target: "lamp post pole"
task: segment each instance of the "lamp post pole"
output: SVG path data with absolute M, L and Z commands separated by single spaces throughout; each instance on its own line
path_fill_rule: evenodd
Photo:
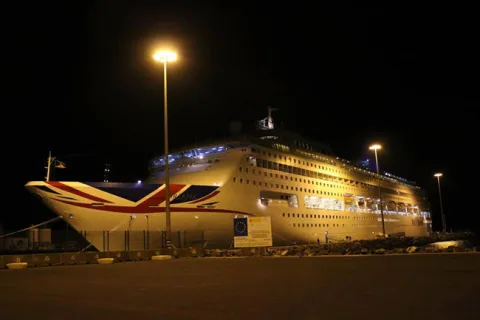
M 440 177 L 444 176 L 443 175 L 442 173 L 437 173 L 433 176 L 437 177 L 438 186 L 439 196 L 440 206 L 442 221 L 442 229 L 443 233 L 446 233 L 446 221 L 445 216 L 443 210 L 442 197 L 441 190 Z
M 385 229 L 384 217 L 383 210 L 383 205 L 381 188 L 380 183 L 380 174 L 379 170 L 378 159 L 377 150 L 382 148 L 381 147 L 380 145 L 373 145 L 368 149 L 374 150 L 375 156 L 376 166 L 377 176 L 377 180 L 378 192 L 380 203 L 380 211 L 381 215 L 382 227 L 383 238 L 387 237 L 386 236 Z
M 164 66 L 164 142 L 165 164 L 164 170 L 165 174 L 165 202 L 166 224 L 166 244 L 168 249 L 171 249 L 171 223 L 170 200 L 170 185 L 169 162 L 168 133 L 168 116 L 167 93 L 167 65 L 169 61 L 176 61 L 176 54 L 172 52 L 168 51 L 159 51 L 154 54 L 154 59 L 157 61 L 163 62 Z
M 165 57 L 164 62 L 164 131 L 165 165 L 165 195 L 166 229 L 166 244 L 168 249 L 172 248 L 171 247 L 171 225 L 170 202 L 170 188 L 169 165 L 168 137 L 168 118 L 167 95 L 167 60 Z

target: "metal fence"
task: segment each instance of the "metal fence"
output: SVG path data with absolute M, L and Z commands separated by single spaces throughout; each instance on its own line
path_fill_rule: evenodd
M 75 252 L 81 251 L 84 252 L 99 251 L 104 252 L 117 251 L 152 250 L 166 248 L 166 233 L 164 230 L 150 231 L 82 231 L 78 232 L 72 229 L 58 230 L 54 230 L 46 228 L 39 228 L 16 233 L 10 236 L 0 237 L 0 255 L 11 254 L 46 253 Z M 171 238 L 174 247 L 179 248 L 188 248 L 192 246 L 202 246 L 205 242 L 205 238 L 203 230 L 194 231 L 180 230 L 172 231 Z M 5 235 L 10 232 L 4 232 Z

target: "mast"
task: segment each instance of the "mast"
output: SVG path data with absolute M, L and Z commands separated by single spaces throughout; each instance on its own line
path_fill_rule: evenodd
M 50 149 L 49 153 L 47 165 L 47 170 L 46 181 L 49 181 L 50 177 L 51 165 L 53 159 L 52 159 L 51 155 L 51 151 Z

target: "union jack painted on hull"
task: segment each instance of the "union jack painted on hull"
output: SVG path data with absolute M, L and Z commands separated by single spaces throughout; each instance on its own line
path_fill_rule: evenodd
M 166 193 L 165 185 L 149 184 L 145 185 L 139 184 L 115 183 L 89 183 L 84 185 L 94 187 L 91 193 L 101 191 L 105 193 L 104 197 L 99 197 L 89 193 L 79 190 L 81 186 L 72 187 L 66 183 L 58 182 L 46 182 L 47 186 L 43 185 L 35 186 L 39 191 L 48 192 L 55 195 L 51 199 L 62 203 L 81 208 L 89 208 L 99 211 L 106 211 L 118 213 L 137 214 L 150 214 L 154 213 L 165 212 L 165 207 L 160 205 L 165 203 Z M 171 206 L 171 212 L 219 212 L 249 215 L 247 213 L 233 210 L 210 208 L 200 208 L 201 204 L 211 204 L 211 202 L 205 203 L 205 201 L 214 197 L 220 193 L 217 186 L 204 186 L 176 184 L 170 184 Z M 129 201 L 131 205 L 118 205 L 118 198 Z M 183 204 L 196 205 L 191 207 L 177 207 L 176 204 Z M 72 197 L 77 195 L 77 199 Z

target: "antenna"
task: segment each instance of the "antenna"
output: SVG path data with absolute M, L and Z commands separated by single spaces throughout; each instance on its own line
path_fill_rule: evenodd
M 271 117 L 272 111 L 276 111 L 279 109 L 277 108 L 273 108 L 269 106 L 268 107 L 268 113 L 267 117 L 259 121 L 258 120 L 257 126 L 259 129 L 264 130 L 270 130 L 274 129 L 274 124 L 272 116 Z

